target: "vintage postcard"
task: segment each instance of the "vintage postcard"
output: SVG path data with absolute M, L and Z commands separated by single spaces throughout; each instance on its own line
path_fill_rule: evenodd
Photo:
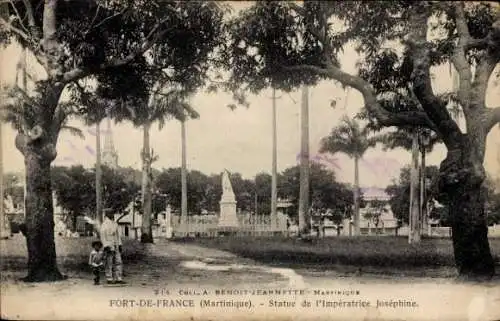
M 0 310 L 2 320 L 435 320 L 499 321 L 500 315 L 500 10 L 497 2 L 235 1 L 0 0 L 0 78 L 1 82 L 0 177 Z

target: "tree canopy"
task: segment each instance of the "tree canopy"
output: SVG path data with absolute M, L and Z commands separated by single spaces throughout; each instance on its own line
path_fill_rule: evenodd
M 213 53 L 223 41 L 223 18 L 225 7 L 215 2 L 189 2 L 125 1 L 121 2 L 100 0 L 70 3 L 66 1 L 49 1 L 44 6 L 40 0 L 6 2 L 7 14 L 1 18 L 1 38 L 4 43 L 16 41 L 31 52 L 46 72 L 46 79 L 36 81 L 36 96 L 26 102 L 24 108 L 35 114 L 40 112 L 40 101 L 46 86 L 69 86 L 72 106 L 60 104 L 57 110 L 43 112 L 59 117 L 59 122 L 72 114 L 84 116 L 97 113 L 99 109 L 115 107 L 115 116 L 130 114 L 135 108 L 135 114 L 143 114 L 147 99 L 155 84 L 173 85 L 185 92 L 192 92 L 203 85 L 209 68 L 216 62 Z M 90 95 L 84 83 L 87 78 L 96 81 L 95 95 Z M 11 93 L 11 98 L 29 98 L 29 93 L 22 94 L 18 88 Z M 95 103 L 97 98 L 108 101 L 100 104 Z M 31 128 L 36 123 L 26 124 Z M 116 100 L 112 105 L 108 100 Z
M 498 60 L 498 38 L 500 29 L 495 10 L 495 4 L 487 2 L 469 4 L 428 2 L 418 3 L 373 1 L 369 2 L 360 1 L 340 3 L 317 1 L 306 1 L 302 6 L 292 2 L 261 1 L 257 3 L 232 20 L 230 26 L 231 35 L 230 56 L 228 60 L 231 65 L 231 83 L 251 91 L 259 91 L 271 85 L 283 90 L 290 90 L 301 84 L 312 83 L 322 79 L 329 79 L 354 88 L 363 94 L 368 117 L 381 126 L 421 126 L 433 129 L 441 136 L 449 136 L 452 128 L 455 133 L 458 129 L 445 107 L 451 93 L 442 97 L 432 94 L 430 68 L 451 61 L 459 72 L 461 78 L 469 78 L 465 70 L 469 63 L 477 65 L 476 79 L 462 82 L 461 93 L 454 97 L 464 105 L 468 120 L 472 115 L 466 110 L 470 104 L 471 86 L 477 87 L 478 102 L 483 104 L 489 78 Z M 338 58 L 346 45 L 353 45 L 360 54 L 360 62 L 357 75 L 352 75 L 342 70 Z M 489 130 L 499 119 L 499 109 L 485 109 L 485 128 Z M 431 21 L 432 31 L 441 35 L 433 40 L 427 40 L 427 20 Z M 450 147 L 450 140 L 445 138 L 445 144 Z M 462 62 L 467 65 L 463 68 L 458 68 Z
M 85 215 L 93 217 L 96 211 L 96 199 L 95 174 L 93 170 L 86 169 L 80 165 L 68 167 L 53 167 L 52 172 L 52 182 L 58 203 L 69 215 L 73 222 L 76 223 L 76 217 L 80 215 Z M 129 180 L 122 174 L 114 170 L 104 166 L 102 182 L 103 186 L 103 203 L 105 207 L 110 209 L 113 213 L 122 213 L 128 206 L 139 190 L 139 185 Z

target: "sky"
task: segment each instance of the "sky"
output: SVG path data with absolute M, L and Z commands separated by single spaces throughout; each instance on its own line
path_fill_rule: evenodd
M 272 152 L 272 108 L 271 91 L 267 90 L 257 95 L 248 96 L 250 108 L 240 107 L 232 112 L 227 106 L 232 102 L 231 95 L 223 92 L 208 94 L 200 91 L 190 101 L 200 114 L 200 118 L 186 122 L 187 136 L 187 165 L 190 170 L 198 170 L 208 174 L 219 173 L 225 169 L 241 173 L 243 177 L 252 179 L 259 172 L 271 172 Z M 310 89 L 309 107 L 310 149 L 311 157 L 321 158 L 326 165 L 335 172 L 340 181 L 353 183 L 354 166 L 353 161 L 343 154 L 331 155 L 319 155 L 317 151 L 322 137 L 327 136 L 343 115 L 353 116 L 363 107 L 363 97 L 353 89 L 347 92 L 331 82 L 325 81 Z M 288 94 L 277 92 L 277 140 L 278 172 L 297 164 L 300 147 L 300 90 Z M 360 164 L 360 182 L 362 186 L 385 187 L 398 177 L 401 167 L 410 163 L 411 152 L 400 149 L 385 152 L 378 146 L 368 150 Z M 82 129 L 85 135 L 84 139 L 61 132 L 57 147 L 58 156 L 53 164 L 68 166 L 79 164 L 89 168 L 95 163 L 95 129 L 84 126 L 79 120 L 72 120 L 71 125 Z M 181 166 L 181 146 L 180 123 L 172 119 L 161 131 L 154 125 L 151 130 L 151 146 L 160 159 L 152 166 L 158 169 Z M 114 144 L 119 156 L 119 166 L 141 168 L 140 151 L 142 144 L 142 130 L 127 123 L 112 126 Z M 14 145 L 15 132 L 7 124 L 2 127 L 3 145 L 3 164 L 5 172 L 24 171 L 23 157 Z M 500 177 L 500 130 L 496 125 L 488 137 L 485 161 L 486 170 L 494 176 Z M 19 48 L 11 46 L 0 53 L 0 78 L 2 85 L 15 83 L 16 65 L 20 56 Z M 452 81 L 447 68 L 435 69 L 434 88 L 436 92 L 450 89 Z M 354 73 L 357 54 L 352 48 L 348 48 L 340 59 L 344 70 Z M 486 102 L 489 107 L 500 105 L 500 89 L 491 83 Z M 445 156 L 446 150 L 441 144 L 427 158 L 428 165 L 438 165 Z M 28 68 L 31 74 L 41 75 L 39 66 L 28 56 Z M 329 105 L 332 99 L 338 100 L 335 109 Z M 105 128 L 105 123 L 100 127 Z

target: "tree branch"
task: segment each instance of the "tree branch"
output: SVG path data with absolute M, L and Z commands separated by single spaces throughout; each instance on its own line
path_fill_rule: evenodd
M 494 70 L 500 59 L 500 52 L 487 52 L 482 55 L 482 58 L 477 65 L 473 82 L 471 88 L 471 93 L 472 105 L 478 108 L 485 108 L 486 91 L 487 91 L 489 80 Z
M 427 41 L 427 24 L 430 13 L 428 8 L 422 5 L 420 8 L 416 8 L 415 12 L 411 14 L 410 23 L 411 31 L 406 41 L 410 50 L 411 57 L 413 61 L 413 70 L 412 74 L 413 90 L 421 105 L 430 119 L 436 126 L 440 135 L 441 135 L 445 144 L 450 150 L 456 148 L 456 144 L 461 141 L 456 137 L 462 134 L 457 124 L 451 117 L 446 108 L 446 104 L 442 101 L 433 93 L 430 72 L 430 68 L 431 64 L 429 55 L 430 47 Z
M 43 25 L 42 29 L 43 33 L 42 43 L 44 52 L 47 53 L 46 60 L 46 68 L 50 76 L 58 76 L 53 74 L 54 72 L 58 73 L 57 62 L 57 56 L 58 46 L 56 32 L 57 34 L 57 22 L 56 18 L 57 4 L 57 0 L 45 0 L 44 8 L 43 13 Z
M 15 5 L 12 0 L 10 1 L 12 8 L 13 8 L 16 15 L 19 21 L 20 26 L 24 29 L 25 32 L 29 33 L 29 30 L 24 26 L 23 21 L 24 20 L 21 16 Z
M 328 68 L 323 68 L 312 65 L 299 65 L 297 66 L 282 67 L 287 70 L 294 71 L 302 71 L 307 70 L 328 78 L 333 79 L 347 86 L 349 86 L 359 91 L 363 96 L 366 108 L 370 113 L 374 115 L 380 125 L 388 127 L 391 126 L 421 126 L 436 130 L 438 129 L 424 111 L 414 111 L 394 113 L 390 112 L 379 104 L 371 85 L 360 77 L 353 76 L 332 65 L 328 66 Z
M 30 28 L 34 28 L 36 26 L 34 17 L 33 8 L 29 0 L 23 0 L 23 3 L 26 9 L 26 13 L 28 18 L 28 24 Z
M 455 19 L 457 32 L 459 37 L 458 43 L 454 50 L 451 60 L 459 76 L 459 87 L 457 95 L 458 100 L 462 106 L 465 114 L 467 115 L 470 107 L 470 92 L 472 77 L 472 73 L 470 69 L 470 65 L 467 60 L 466 55 L 466 48 L 470 41 L 471 37 L 468 29 L 464 11 L 464 4 L 461 0 L 453 3 L 455 10 L 456 17 Z
M 100 6 L 98 6 L 95 17 L 94 18 L 89 28 L 89 30 L 87 30 L 87 32 L 102 25 L 108 21 L 126 12 L 129 8 L 127 7 L 123 9 L 119 12 L 105 18 L 95 25 L 92 24 L 94 23 L 99 11 Z
M 484 50 L 476 69 L 475 76 L 472 84 L 471 93 L 474 105 L 477 105 L 478 108 L 485 108 L 485 101 L 488 84 L 491 74 L 500 60 L 500 13 L 497 12 L 496 18 L 493 23 L 490 31 L 485 39 L 477 40 L 472 41 L 484 42 L 485 44 Z
M 496 124 L 500 124 L 500 107 L 495 107 L 497 108 L 488 108 L 485 110 L 484 117 L 485 115 L 484 120 L 486 133 L 488 133 Z
M 323 57 L 327 68 L 323 68 L 311 65 L 303 65 L 295 67 L 285 67 L 290 70 L 297 69 L 295 70 L 306 69 L 315 73 L 338 81 L 359 91 L 363 96 L 366 108 L 370 113 L 374 115 L 380 125 L 385 126 L 421 126 L 436 130 L 436 126 L 426 114 L 424 111 L 414 111 L 394 113 L 390 112 L 382 107 L 378 102 L 372 86 L 360 77 L 353 76 L 344 72 L 333 64 L 331 55 L 332 51 L 331 45 L 326 32 L 327 26 L 325 25 L 323 31 L 308 25 L 309 32 L 321 42 L 323 46 Z M 307 14 L 304 8 L 290 1 L 289 6 L 299 14 L 303 16 Z M 326 18 L 327 17 L 323 16 L 323 24 L 327 23 Z M 324 15 L 328 13 L 323 12 Z
M 114 59 L 106 63 L 102 64 L 95 69 L 92 70 L 87 68 L 76 68 L 72 70 L 67 72 L 63 75 L 61 80 L 65 83 L 73 82 L 77 80 L 85 77 L 91 74 L 92 72 L 97 70 L 100 71 L 110 68 L 119 67 L 128 64 L 140 55 L 143 54 L 153 46 L 159 38 L 160 38 L 168 32 L 174 28 L 170 28 L 163 30 L 159 31 L 158 33 L 154 34 L 167 19 L 163 19 L 155 25 L 151 31 L 147 36 L 141 46 L 136 50 L 124 58 L 120 59 Z
M 5 20 L 4 18 L 0 18 L 0 25 L 4 27 L 12 32 L 16 34 L 27 42 L 31 41 L 30 40 L 30 38 L 28 34 L 22 30 L 15 27 L 10 23 Z

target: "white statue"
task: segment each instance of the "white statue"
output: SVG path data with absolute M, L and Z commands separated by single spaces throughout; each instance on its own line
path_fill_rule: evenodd
M 229 171 L 225 170 L 222 175 L 222 200 L 233 201 L 235 200 L 235 197 L 233 189 L 230 180 L 229 175 Z
M 233 191 L 229 176 L 229 171 L 225 170 L 222 175 L 222 195 L 220 203 L 220 215 L 218 225 L 221 228 L 230 228 L 239 226 L 238 220 L 236 214 L 236 204 L 235 195 Z

